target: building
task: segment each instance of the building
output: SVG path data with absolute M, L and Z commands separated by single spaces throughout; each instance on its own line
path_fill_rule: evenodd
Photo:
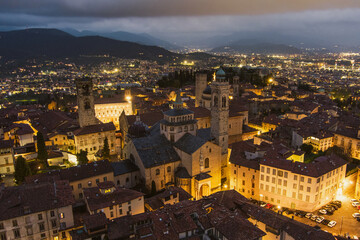
M 335 199 L 337 191 L 345 178 L 346 168 L 347 162 L 343 159 L 335 155 L 323 156 L 316 158 L 313 162 L 309 163 L 295 162 L 279 158 L 266 158 L 260 160 L 260 173 L 259 188 L 260 200 L 284 207 L 311 212 L 317 209 Z
M 128 215 L 134 215 L 139 214 L 144 212 L 144 194 L 140 192 L 133 190 L 124 188 L 116 187 L 114 183 L 109 181 L 104 182 L 98 182 L 97 186 L 83 189 L 84 198 L 88 212 L 92 215 L 101 212 L 105 214 L 106 218 L 110 220 L 116 218 Z
M 163 191 L 145 200 L 145 208 L 149 211 L 153 211 L 161 208 L 168 204 L 172 205 L 173 204 L 179 203 L 179 202 L 192 199 L 192 196 L 182 188 L 180 187 L 170 186 Z
M 352 158 L 360 159 L 360 130 L 356 128 L 349 126 L 339 126 L 334 132 L 334 138 L 333 143 L 334 145 L 343 149 L 345 153 L 349 154 Z
M 31 176 L 27 177 L 26 180 L 27 183 L 42 182 L 53 182 L 57 180 L 68 180 L 71 188 L 73 197 L 77 200 L 84 200 L 83 192 L 83 188 L 91 187 L 100 182 L 114 181 L 113 168 L 108 160 L 102 160 L 98 161 L 65 169 L 49 171 L 49 172 Z
M 10 174 L 14 173 L 15 169 L 14 164 L 15 166 L 14 158 L 13 145 L 13 141 L 11 140 L 3 140 L 1 141 L 0 142 L 0 175 L 3 175 Z
M 207 86 L 207 74 L 205 73 L 198 73 L 197 75 L 196 73 L 195 85 L 196 83 L 195 92 L 195 107 L 203 106 L 202 105 L 202 95 Z
M 96 118 L 100 120 L 101 122 L 106 123 L 112 122 L 118 130 L 119 128 L 119 121 L 118 121 L 121 114 L 123 112 L 127 115 L 132 115 L 133 111 L 131 99 L 131 93 L 130 95 L 126 95 L 124 99 L 114 98 L 102 98 L 95 100 L 95 114 Z
M 89 125 L 78 129 L 73 132 L 75 145 L 76 153 L 78 153 L 82 150 L 87 151 L 89 160 L 96 160 L 96 154 L 101 151 L 104 145 L 104 141 L 107 137 L 110 151 L 110 155 L 116 154 L 116 145 L 115 132 L 116 128 L 112 122 L 109 123 L 103 123 L 93 125 Z
M 113 168 L 114 174 L 114 182 L 118 187 L 133 188 L 139 184 L 140 184 L 141 177 L 139 169 L 130 159 L 127 159 L 122 161 L 116 162 L 112 162 L 111 164 Z
M 34 132 L 30 125 L 22 123 L 17 124 L 16 122 L 9 127 L 4 130 L 4 140 L 13 140 L 15 146 L 24 146 L 28 144 L 34 143 Z
M 95 114 L 94 102 L 93 89 L 93 84 L 91 79 L 87 77 L 82 78 L 78 79 L 75 81 L 76 85 L 77 95 L 78 115 L 79 123 L 81 128 L 86 126 L 98 124 L 100 122 L 96 119 Z
M 0 239 L 22 239 L 26 240 L 31 239 L 69 239 L 68 231 L 74 226 L 74 221 L 72 207 L 75 201 L 71 193 L 70 184 L 66 181 L 56 181 L 53 183 L 45 183 L 29 184 L 13 187 L 6 188 L 1 184 L 0 189 Z

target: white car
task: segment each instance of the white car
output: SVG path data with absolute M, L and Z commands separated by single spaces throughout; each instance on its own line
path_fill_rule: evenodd
M 349 201 L 353 203 L 354 202 L 358 202 L 358 200 L 356 199 L 352 199 Z
M 320 209 L 319 212 L 320 213 L 325 215 L 326 213 L 327 215 L 327 211 L 324 209 Z
M 360 213 L 354 213 L 351 215 L 355 218 L 356 218 L 360 217 Z
M 336 221 L 330 221 L 328 225 L 328 226 L 332 228 L 333 227 L 336 225 Z
M 316 220 L 317 223 L 321 223 L 325 218 L 321 216 L 322 217 L 318 217 Z
M 359 238 L 358 237 L 354 235 L 352 239 L 355 240 L 359 240 Z
M 352 202 L 352 206 L 355 207 L 360 206 L 360 203 L 358 202 Z

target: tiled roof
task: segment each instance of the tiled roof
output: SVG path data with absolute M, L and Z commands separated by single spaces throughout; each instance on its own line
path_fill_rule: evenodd
M 47 183 L 29 184 L 13 187 L 0 187 L 0 220 L 4 220 L 35 213 L 54 209 L 67 206 L 75 203 L 70 186 L 68 181 L 56 181 L 53 183 Z
M 144 194 L 140 192 L 134 190 L 123 188 L 115 188 L 115 190 L 114 191 L 110 193 L 102 194 L 99 187 L 93 187 L 91 188 L 87 188 L 83 189 L 84 195 L 85 200 L 90 210 L 93 211 L 116 205 L 118 205 L 138 198 L 143 196 Z
M 164 135 L 153 135 L 155 136 L 150 136 L 139 138 L 133 139 L 133 143 L 143 164 L 145 168 L 149 168 L 167 163 L 179 161 L 181 160 L 179 156 L 174 149 L 170 141 L 168 141 Z
M 206 141 L 199 137 L 193 135 L 189 133 L 185 133 L 174 145 L 175 147 L 184 152 L 191 155 L 192 154 L 195 152 L 206 143 Z
M 180 178 L 192 178 L 185 167 L 178 167 L 175 173 L 175 177 Z
M 290 171 L 294 173 L 312 177 L 316 178 L 321 176 L 335 169 L 347 164 L 347 161 L 333 154 L 332 155 L 319 157 L 310 163 L 294 162 L 288 160 L 273 158 L 264 159 L 260 160 L 260 164 L 277 168 Z
M 159 121 L 164 118 L 164 116 L 162 112 L 156 111 L 158 112 L 152 112 L 140 114 L 140 120 L 148 126 L 150 127 L 152 126 Z M 131 125 L 136 121 L 136 115 L 128 115 L 130 116 L 126 116 L 127 120 L 130 126 Z
M 114 170 L 114 176 L 116 176 L 132 172 L 137 171 L 140 169 L 133 163 L 132 163 L 130 159 L 127 159 L 122 161 L 116 162 L 112 162 L 111 164 Z
M 46 182 L 56 180 L 67 180 L 70 182 L 79 181 L 77 180 L 85 179 L 104 174 L 113 172 L 113 169 L 111 165 L 108 160 L 100 160 L 102 161 L 97 161 L 86 164 L 73 167 L 65 169 L 49 171 L 50 172 L 30 176 L 26 178 L 26 182 L 30 183 L 35 181 L 40 182 Z
M 146 199 L 145 202 L 147 204 L 154 210 L 164 206 L 164 204 L 162 200 L 163 199 L 172 195 L 176 197 L 178 194 L 179 196 L 179 201 L 189 200 L 193 197 L 183 189 L 179 187 L 169 187 L 160 193 L 156 195 Z
M 115 131 L 116 129 L 113 123 L 111 122 L 109 123 L 105 123 L 93 125 L 86 126 L 78 129 L 73 132 L 75 136 L 78 136 L 83 135 L 96 133 L 110 131 Z

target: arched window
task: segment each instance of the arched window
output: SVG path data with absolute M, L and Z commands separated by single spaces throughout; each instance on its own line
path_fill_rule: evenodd
M 171 167 L 169 165 L 167 168 L 167 172 L 170 173 L 171 171 Z
M 218 97 L 216 96 L 214 96 L 213 101 L 213 105 L 214 107 L 218 106 Z
M 226 96 L 223 96 L 222 99 L 222 107 L 226 107 L 226 103 L 227 105 L 226 101 L 227 102 Z
M 156 169 L 156 175 L 160 175 L 160 169 Z
M 129 182 L 129 178 L 127 176 L 126 181 L 127 182 Z
M 209 158 L 206 158 L 205 161 L 205 168 L 209 168 Z

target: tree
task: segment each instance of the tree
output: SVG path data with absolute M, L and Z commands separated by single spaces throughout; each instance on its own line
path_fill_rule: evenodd
M 110 151 L 109 147 L 108 138 L 106 137 L 105 136 L 104 143 L 102 151 L 102 155 L 104 159 L 109 159 L 110 157 Z
M 38 157 L 37 157 L 44 165 L 44 166 L 48 167 L 48 161 L 47 163 L 48 155 L 47 150 L 46 150 L 44 138 L 41 132 L 39 131 L 37 134 L 37 143 Z
M 88 163 L 87 152 L 88 151 L 80 150 L 80 153 L 77 154 L 77 160 L 79 165 L 87 164 Z
M 312 152 L 313 148 L 313 146 L 309 144 L 302 144 L 304 145 L 300 145 L 302 146 L 300 147 L 302 151 L 303 151 L 307 154 L 310 154 Z
M 20 156 L 16 159 L 15 168 L 15 175 L 14 173 L 15 180 L 17 184 L 20 184 L 24 182 L 26 176 L 30 176 L 31 175 L 31 171 L 29 166 L 25 159 L 21 156 Z
M 151 193 L 152 195 L 156 193 L 156 185 L 154 181 L 152 181 Z

